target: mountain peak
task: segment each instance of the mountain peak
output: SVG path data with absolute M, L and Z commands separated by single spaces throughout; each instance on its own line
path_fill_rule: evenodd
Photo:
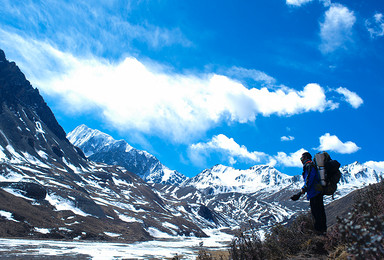
M 0 61 L 6 61 L 6 57 L 4 51 L 0 49 Z
M 152 183 L 180 184 L 187 178 L 176 171 L 171 170 L 165 166 L 154 156 L 145 151 L 139 150 L 132 147 L 124 140 L 119 140 L 117 141 L 109 135 L 98 130 L 92 129 L 84 125 L 80 125 L 68 134 L 68 139 L 76 146 L 82 149 L 86 156 L 87 156 L 92 160 L 113 165 L 119 165 L 125 167 L 127 170 L 136 174 L 146 181 Z
M 22 72 L 15 63 L 6 60 L 4 52 L 0 49 L 0 126 L 1 132 L 0 145 L 5 154 L 4 159 L 19 163 L 30 162 L 39 162 L 45 165 L 56 164 L 60 164 L 69 171 L 75 171 L 71 168 L 83 167 L 86 163 L 81 153 L 72 146 L 66 137 L 66 133 L 57 121 L 53 113 L 44 100 L 37 89 L 33 87 Z
M 5 103 L 10 108 L 14 110 L 19 110 L 20 106 L 24 107 L 37 115 L 46 126 L 58 137 L 67 143 L 66 134 L 62 127 L 58 123 L 54 115 L 37 89 L 33 88 L 32 86 L 25 76 L 14 62 L 10 62 L 6 60 L 4 52 L 0 49 L 0 60 L 2 61 L 0 64 L 0 103 Z
M 74 145 L 82 148 L 86 156 L 91 156 L 95 152 L 92 150 L 99 150 L 112 144 L 116 142 L 111 136 L 96 129 L 92 129 L 83 124 L 76 128 L 67 135 L 68 140 Z M 88 147 L 83 145 L 92 140 L 94 147 Z
M 199 189 L 210 189 L 214 194 L 232 192 L 252 193 L 253 192 L 264 189 L 278 190 L 292 183 L 292 177 L 281 173 L 271 166 L 265 165 L 254 166 L 246 170 L 235 169 L 235 168 L 218 164 L 209 169 L 205 170 L 191 179 L 185 182 L 185 186 L 193 186 Z

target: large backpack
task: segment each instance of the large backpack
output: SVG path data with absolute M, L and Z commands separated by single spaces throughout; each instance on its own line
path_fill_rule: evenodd
M 341 173 L 339 169 L 340 168 L 340 164 L 337 160 L 332 160 L 328 153 L 326 152 L 320 152 L 316 154 L 315 155 L 315 159 L 314 161 L 316 166 L 318 170 L 324 196 L 325 195 L 331 195 L 333 196 L 337 189 L 337 185 L 340 180 L 341 176 Z

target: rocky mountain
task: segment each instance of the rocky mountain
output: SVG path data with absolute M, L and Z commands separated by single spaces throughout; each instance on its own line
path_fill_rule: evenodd
M 131 172 L 136 174 L 148 183 L 158 183 L 176 185 L 180 184 L 188 178 L 177 171 L 171 170 L 165 166 L 154 156 L 145 151 L 138 150 L 129 145 L 125 140 L 114 140 L 111 136 L 101 132 L 98 130 L 91 129 L 85 125 L 80 125 L 67 135 L 68 139 L 76 146 L 82 149 L 87 157 L 91 160 L 112 165 L 118 165 L 122 166 Z
M 94 162 L 87 159 L 82 151 L 69 142 L 64 131 L 37 90 L 33 88 L 14 62 L 9 62 L 6 58 L 4 52 L 0 50 L 0 236 L 46 238 L 137 241 L 141 240 L 150 240 L 160 236 L 179 235 L 205 236 L 204 232 L 195 224 L 189 220 L 194 213 L 182 213 L 174 204 L 164 200 L 146 183 L 136 175 L 119 166 L 113 166 Z

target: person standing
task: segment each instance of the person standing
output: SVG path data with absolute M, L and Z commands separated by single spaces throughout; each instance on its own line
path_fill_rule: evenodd
M 304 184 L 300 192 L 292 196 L 291 198 L 294 202 L 299 199 L 301 195 L 307 193 L 307 198 L 310 202 L 311 213 L 313 217 L 314 221 L 314 228 L 317 233 L 321 234 L 325 234 L 327 229 L 326 222 L 326 217 L 323 198 L 322 189 L 319 176 L 315 165 L 312 161 L 312 157 L 310 153 L 304 152 L 300 158 L 303 165 L 303 174 Z

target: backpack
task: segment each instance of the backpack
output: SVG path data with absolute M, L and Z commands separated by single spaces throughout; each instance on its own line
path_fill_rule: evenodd
M 332 160 L 327 152 L 320 152 L 315 155 L 314 162 L 318 170 L 318 175 L 319 173 L 320 180 L 322 187 L 322 191 L 324 195 L 332 195 L 333 196 L 337 189 L 337 185 L 340 180 L 341 176 L 340 167 L 340 163 L 336 160 Z

